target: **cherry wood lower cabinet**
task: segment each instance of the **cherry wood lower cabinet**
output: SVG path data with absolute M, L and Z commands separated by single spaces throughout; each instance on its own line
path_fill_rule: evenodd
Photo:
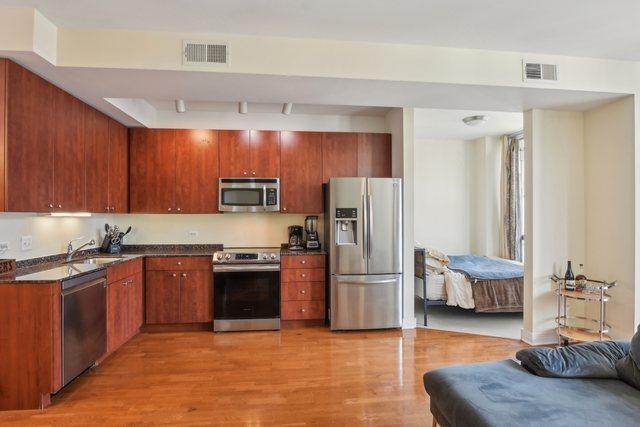
M 108 268 L 107 301 L 107 353 L 113 352 L 137 333 L 142 325 L 143 309 L 143 287 L 142 264 L 139 259 Z M 115 270 L 110 274 L 110 270 Z
M 281 260 L 281 320 L 288 320 L 325 319 L 325 255 L 319 254 L 317 255 L 305 255 L 283 256 Z
M 147 259 L 146 284 L 146 324 L 206 323 L 213 321 L 213 277 L 210 257 L 153 257 Z M 200 268 L 198 269 L 186 269 L 189 265 Z

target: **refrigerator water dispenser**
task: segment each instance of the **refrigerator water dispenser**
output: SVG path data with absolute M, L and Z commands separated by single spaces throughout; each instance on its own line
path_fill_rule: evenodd
M 353 245 L 358 245 L 357 226 L 357 208 L 336 208 L 335 231 L 335 242 L 336 246 Z

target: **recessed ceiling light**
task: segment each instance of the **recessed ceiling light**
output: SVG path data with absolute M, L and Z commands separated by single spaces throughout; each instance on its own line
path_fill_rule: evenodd
M 181 99 L 177 99 L 176 101 L 175 99 L 175 106 L 177 113 L 184 113 L 186 112 L 186 108 L 185 101 Z
M 286 115 L 290 115 L 292 111 L 292 108 L 293 104 L 289 102 L 290 103 L 286 103 L 283 105 L 282 114 Z
M 239 113 L 242 114 L 247 114 L 248 110 L 248 103 L 245 101 L 243 101 L 239 103 Z
M 471 126 L 476 126 L 484 124 L 489 118 L 489 116 L 483 115 L 475 115 L 473 116 L 469 116 L 462 119 L 462 120 L 466 125 Z

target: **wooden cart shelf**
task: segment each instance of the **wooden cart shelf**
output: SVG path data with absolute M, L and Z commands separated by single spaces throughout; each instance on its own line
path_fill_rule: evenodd
M 592 293 L 581 291 L 573 291 L 567 290 L 561 289 L 563 290 L 555 290 L 557 296 L 559 292 L 559 294 L 565 297 L 574 299 L 596 301 L 601 301 L 608 302 L 611 297 L 609 294 L 604 294 L 601 299 L 600 293 Z
M 557 329 L 559 337 L 572 341 L 578 342 L 599 341 L 608 341 L 612 339 L 605 333 L 599 334 L 601 333 L 590 331 L 585 330 L 582 328 L 561 326 Z

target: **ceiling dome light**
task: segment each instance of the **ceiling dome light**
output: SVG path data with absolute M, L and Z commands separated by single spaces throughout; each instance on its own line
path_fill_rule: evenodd
M 176 99 L 175 102 L 176 113 L 184 113 L 186 112 L 186 108 L 185 101 L 181 99 Z
M 469 116 L 462 119 L 462 120 L 466 125 L 471 126 L 476 126 L 484 124 L 489 118 L 489 116 L 483 115 L 475 115 L 473 116 Z

